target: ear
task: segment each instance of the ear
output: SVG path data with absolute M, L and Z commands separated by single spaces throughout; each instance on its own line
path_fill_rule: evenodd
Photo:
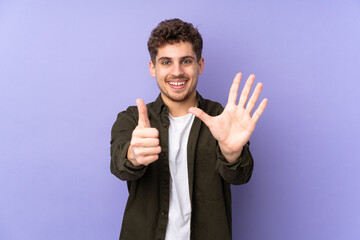
M 199 64 L 199 74 L 202 74 L 204 70 L 204 58 L 201 58 L 198 64 Z
M 156 75 L 155 66 L 152 61 L 149 61 L 149 67 L 150 75 L 155 78 L 156 78 Z

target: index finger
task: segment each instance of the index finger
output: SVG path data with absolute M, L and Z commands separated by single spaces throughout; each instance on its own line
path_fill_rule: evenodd
M 148 118 L 146 105 L 145 104 L 142 99 L 136 99 L 137 106 L 138 108 L 139 118 L 138 125 L 139 125 L 145 128 L 149 128 L 150 127 L 150 123 Z
M 234 79 L 230 89 L 228 100 L 228 104 L 236 104 L 236 100 L 237 100 L 239 86 L 242 75 L 241 73 L 237 73 Z

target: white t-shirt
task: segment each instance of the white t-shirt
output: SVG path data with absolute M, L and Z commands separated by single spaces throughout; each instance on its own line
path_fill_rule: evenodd
M 170 201 L 168 217 L 168 223 L 166 231 L 166 240 L 190 240 L 190 234 L 191 208 L 189 189 L 187 156 L 187 146 L 190 130 L 195 116 L 189 113 L 187 115 L 179 117 L 173 117 L 169 114 L 170 123 L 169 130 L 169 152 L 170 182 Z

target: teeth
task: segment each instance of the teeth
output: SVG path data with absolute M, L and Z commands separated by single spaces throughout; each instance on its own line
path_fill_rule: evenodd
M 184 82 L 169 82 L 170 85 L 178 86 L 183 85 L 186 83 Z

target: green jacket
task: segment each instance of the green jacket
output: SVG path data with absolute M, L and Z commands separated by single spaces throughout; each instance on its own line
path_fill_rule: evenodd
M 170 181 L 170 173 L 168 159 L 168 142 L 169 112 L 160 95 L 155 102 L 147 104 L 148 115 L 151 126 L 158 129 L 160 144 L 162 151 L 159 155 L 159 159 L 147 166 L 134 166 L 126 157 L 132 134 L 138 123 L 138 112 L 137 107 L 133 106 L 118 114 L 117 119 L 112 128 L 111 137 L 111 172 L 122 180 L 126 180 L 129 192 L 129 196 L 124 214 L 120 239 L 131 240 L 151 240 L 164 239 L 167 225 L 170 195 L 169 185 Z M 192 208 L 191 223 L 191 239 L 209 240 L 214 239 L 224 240 L 231 239 L 232 234 L 231 219 L 231 199 L 230 184 L 243 184 L 249 181 L 253 168 L 253 160 L 249 150 L 249 143 L 244 146 L 242 153 L 238 160 L 233 163 L 228 163 L 222 154 L 217 142 L 213 137 L 208 128 L 200 119 L 195 118 L 189 136 L 187 152 L 190 199 Z M 204 99 L 197 93 L 198 107 L 211 116 L 217 116 L 223 111 L 223 107 L 218 103 Z

